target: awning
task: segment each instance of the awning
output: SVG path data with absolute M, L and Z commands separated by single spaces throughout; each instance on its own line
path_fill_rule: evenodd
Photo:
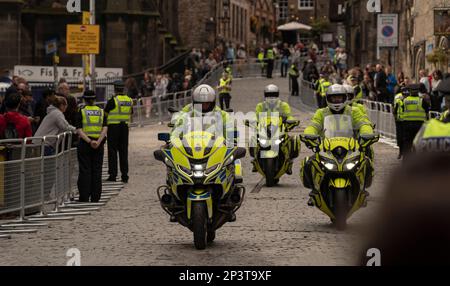
M 306 30 L 308 31 L 312 29 L 312 27 L 301 23 L 297 22 L 294 21 L 278 27 L 278 30 L 281 31 L 291 31 L 302 30 Z

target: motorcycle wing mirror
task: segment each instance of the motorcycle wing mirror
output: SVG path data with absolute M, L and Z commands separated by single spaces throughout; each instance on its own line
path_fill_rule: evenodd
M 170 134 L 168 133 L 159 133 L 158 136 L 158 141 L 166 142 L 166 143 L 170 141 Z
M 234 154 L 234 157 L 237 159 L 241 159 L 245 157 L 246 155 L 246 149 L 244 148 L 237 148 Z
M 154 158 L 158 161 L 164 162 L 165 158 L 164 152 L 162 150 L 158 150 L 154 152 Z
M 169 107 L 168 110 L 170 113 L 175 113 L 180 112 L 178 110 L 173 107 Z

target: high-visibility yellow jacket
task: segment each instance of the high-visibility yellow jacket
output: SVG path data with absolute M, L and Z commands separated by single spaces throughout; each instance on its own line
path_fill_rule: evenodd
M 411 122 L 412 121 L 423 122 L 427 120 L 427 115 L 425 110 L 423 107 L 423 99 L 418 96 L 409 96 L 403 100 L 403 108 L 401 111 L 401 117 L 403 121 L 407 121 Z
M 372 123 L 368 117 L 358 108 L 354 108 L 347 106 L 342 113 L 343 115 L 347 115 L 351 116 L 352 120 L 352 125 L 355 130 L 358 130 L 359 135 L 370 135 L 374 134 Z M 325 117 L 334 115 L 334 113 L 328 108 L 319 109 L 312 118 L 311 123 L 305 130 L 304 135 L 315 135 L 324 136 L 324 123 Z
M 108 117 L 108 125 L 114 125 L 124 123 L 129 124 L 130 122 L 132 112 L 133 102 L 133 101 L 129 96 L 125 95 L 116 95 L 114 98 L 115 104 L 115 108 L 109 112 Z
M 86 106 L 81 109 L 82 119 L 82 130 L 87 136 L 91 138 L 96 139 L 100 138 L 103 127 L 104 115 L 104 110 L 97 106 Z

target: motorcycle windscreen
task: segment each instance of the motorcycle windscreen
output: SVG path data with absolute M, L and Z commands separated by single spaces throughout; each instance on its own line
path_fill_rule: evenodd
M 353 138 L 354 136 L 353 121 L 351 116 L 347 115 L 329 115 L 324 118 L 324 138 L 336 138 L 338 137 L 343 138 Z
M 215 135 L 215 138 L 223 137 L 225 136 L 224 131 L 224 124 L 221 112 L 211 112 L 203 115 L 195 113 L 194 114 L 186 113 L 182 114 L 179 118 L 182 118 L 183 125 L 179 126 L 178 129 L 179 133 L 183 134 L 187 134 L 193 132 L 199 132 L 204 131 Z

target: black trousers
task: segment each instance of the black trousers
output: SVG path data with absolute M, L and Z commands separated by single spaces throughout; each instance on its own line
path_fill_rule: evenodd
M 80 202 L 97 202 L 101 199 L 102 187 L 102 173 L 104 150 L 104 145 L 100 146 L 97 150 L 94 149 L 88 144 L 83 140 L 81 140 L 78 146 L 78 158 L 79 168 L 78 187 L 80 198 L 79 197 Z
M 399 154 L 402 155 L 403 155 L 403 132 L 403 122 L 401 121 L 396 121 L 396 131 L 397 141 L 397 145 L 399 148 L 400 149 Z
M 219 95 L 220 106 L 222 110 L 230 109 L 231 97 L 232 96 L 228 93 L 223 93 Z
M 291 95 L 294 96 L 299 96 L 299 86 L 298 79 L 296 77 L 292 77 L 291 75 L 290 80 L 291 78 L 291 84 L 292 90 Z
M 423 125 L 423 122 L 417 121 L 404 121 L 402 124 L 402 151 L 404 155 L 408 155 L 412 150 L 414 140 Z
M 118 172 L 118 157 L 119 155 L 120 165 L 121 177 L 123 181 L 128 181 L 129 177 L 128 176 L 129 169 L 128 164 L 128 157 L 129 135 L 129 126 L 124 123 L 120 123 L 122 124 L 108 125 L 108 156 L 109 176 L 112 178 L 117 178 Z
M 268 60 L 267 63 L 267 78 L 272 78 L 273 76 L 274 64 L 274 60 Z

